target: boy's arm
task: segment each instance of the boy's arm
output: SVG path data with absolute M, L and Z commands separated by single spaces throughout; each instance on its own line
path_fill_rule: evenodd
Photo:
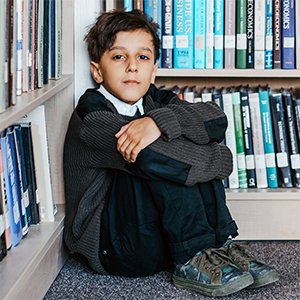
M 188 103 L 188 102 L 180 100 L 173 92 L 164 90 L 159 90 L 152 86 L 145 98 L 145 103 L 153 101 L 157 103 L 159 102 L 160 107 L 149 111 L 145 114 L 153 119 L 162 132 L 162 137 L 167 140 L 171 140 L 180 136 L 183 136 L 197 144 L 206 144 L 210 142 L 221 142 L 224 138 L 227 127 L 227 118 L 225 114 L 215 103 L 211 102 Z

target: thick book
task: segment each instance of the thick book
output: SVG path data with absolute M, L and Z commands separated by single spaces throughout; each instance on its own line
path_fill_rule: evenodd
M 174 68 L 193 68 L 194 54 L 194 23 L 193 4 L 193 0 L 174 0 L 174 36 L 175 40 L 174 55 Z
M 266 41 L 265 64 L 265 69 L 272 69 L 273 67 L 273 0 L 266 0 Z
M 282 24 L 281 26 L 282 10 L 282 0 L 274 0 L 273 7 L 274 7 L 273 12 L 273 22 L 274 26 L 273 33 L 273 68 L 276 69 L 281 69 L 281 62 L 282 34 L 281 30 Z
M 245 0 L 237 0 L 236 5 L 236 19 L 237 17 L 236 28 L 236 68 L 241 69 L 245 69 L 247 65 L 246 63 L 247 45 L 247 24 L 246 26 L 247 18 L 247 1 Z
M 224 4 L 224 0 L 215 0 L 214 17 L 214 69 L 223 69 L 224 65 L 224 19 L 225 15 Z
M 7 130 L 1 136 L 1 145 L 3 161 L 4 172 L 8 202 L 8 209 L 10 217 L 10 224 L 12 240 L 12 247 L 16 247 L 21 241 L 23 236 L 22 232 L 22 228 L 19 207 L 17 195 L 16 181 L 15 180 L 12 159 L 10 144 L 9 145 Z
M 289 147 L 290 153 L 290 160 L 292 176 L 293 185 L 300 189 L 300 155 L 299 150 L 298 139 L 296 129 L 296 122 L 293 101 L 293 97 L 292 90 L 287 90 L 283 89 L 282 92 L 284 107 L 285 111 L 285 115 L 287 122 L 286 126 L 287 132 L 287 139 Z
M 243 127 L 244 143 L 246 166 L 248 188 L 255 188 L 257 185 L 255 167 L 254 153 L 254 149 L 252 135 L 252 130 L 250 113 L 250 109 L 248 95 L 248 87 L 241 87 L 240 89 L 241 107 Z
M 246 19 L 247 19 L 246 24 L 246 35 L 247 41 L 246 60 L 246 67 L 249 68 L 254 68 L 254 21 L 255 5 L 254 0 L 247 0 L 247 4 Z
M 206 6 L 206 41 L 205 45 L 206 49 L 206 69 L 213 69 L 214 65 L 214 2 L 213 0 L 211 1 L 207 1 Z
M 248 187 L 247 180 L 246 163 L 245 158 L 244 139 L 242 122 L 241 109 L 241 99 L 240 92 L 237 90 L 233 90 L 232 95 L 233 112 L 234 122 L 235 132 L 236 144 L 237 160 L 238 176 L 239 184 L 239 188 L 246 188 Z
M 277 171 L 279 186 L 285 188 L 292 187 L 292 179 L 290 163 L 286 127 L 286 123 L 283 104 L 282 93 L 279 91 L 274 90 L 270 92 L 270 101 L 272 117 L 274 133 L 274 137 L 276 156 L 277 167 L 278 173 Z
M 264 88 L 259 88 L 259 96 L 261 115 L 262 128 L 264 147 L 267 174 L 268 186 L 270 188 L 278 188 L 278 182 L 276 165 L 275 150 L 273 134 L 272 123 L 271 112 L 270 108 L 269 93 L 268 87 Z
M 194 12 L 194 42 L 195 46 L 194 53 L 194 68 L 199 69 L 204 69 L 205 67 L 205 55 L 206 33 L 206 1 L 204 0 L 199 0 L 194 2 L 195 7 Z
M 234 116 L 233 111 L 232 95 L 231 91 L 227 89 L 223 89 L 222 92 L 223 106 L 223 110 L 227 117 L 228 121 L 228 127 L 225 134 L 225 139 L 227 147 L 231 150 L 233 158 L 233 170 L 231 174 L 229 175 L 228 182 L 229 188 L 239 188 L 238 170 L 237 159 L 236 141 L 235 134 Z
M 249 90 L 249 102 L 251 119 L 252 131 L 253 142 L 254 152 L 255 165 L 257 184 L 257 188 L 267 188 L 268 186 L 266 166 L 263 137 L 261 119 L 261 114 L 258 91 L 254 90 Z
M 225 34 L 224 39 L 224 68 L 227 69 L 234 69 L 235 67 L 235 62 L 236 40 L 236 1 L 234 0 L 227 0 L 225 3 L 225 13 L 224 30 Z
M 162 20 L 161 24 L 162 42 L 162 48 L 161 52 L 162 56 L 161 60 L 162 68 L 173 68 L 173 63 L 174 41 L 174 29 L 173 25 L 174 21 L 173 8 L 173 1 L 167 0 L 163 0 L 162 3 Z M 151 2 L 153 1 L 148 1 Z
M 282 69 L 295 69 L 295 4 L 294 0 L 283 0 L 282 3 Z
M 255 32 L 254 41 L 254 68 L 257 69 L 264 69 L 265 67 L 265 47 L 266 19 L 265 15 L 266 9 L 266 5 L 265 0 L 255 0 L 255 11 L 254 18 L 255 16 L 254 23 L 254 34 Z

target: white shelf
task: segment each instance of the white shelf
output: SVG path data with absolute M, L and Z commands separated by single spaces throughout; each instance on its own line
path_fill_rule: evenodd
M 42 104 L 54 96 L 59 92 L 63 90 L 68 86 L 72 84 L 73 80 L 73 75 L 63 75 L 61 79 L 57 80 L 49 80 L 49 83 L 42 88 L 27 93 L 21 94 L 23 95 L 17 97 L 16 105 L 11 106 L 4 112 L 0 114 L 0 131 L 6 128 L 18 120 L 24 115 L 28 113 L 38 106 Z M 63 99 L 60 101 L 64 101 Z
M 0 293 L 0 299 L 42 299 L 64 263 L 67 257 L 62 245 L 62 241 L 64 218 L 64 210 L 63 206 L 59 205 L 57 214 L 54 222 L 41 222 L 40 224 L 30 226 L 29 231 L 27 236 L 23 238 L 18 246 L 8 251 L 7 255 L 0 264 L 0 280 L 1 284 Z
M 158 69 L 157 76 L 160 77 L 201 77 L 205 78 L 210 77 L 218 78 L 219 77 L 234 77 L 238 78 L 242 77 L 251 78 L 295 78 L 300 78 L 300 69 L 294 70 L 265 70 L 243 69 Z

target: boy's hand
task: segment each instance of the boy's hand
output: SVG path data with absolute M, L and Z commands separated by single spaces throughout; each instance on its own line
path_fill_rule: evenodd
M 117 149 L 121 154 L 125 160 L 132 163 L 135 162 L 136 158 L 140 151 L 146 147 L 159 138 L 161 134 L 160 130 L 157 126 L 153 119 L 149 117 L 145 117 L 132 121 L 121 128 L 119 132 L 115 135 L 118 140 L 117 143 Z

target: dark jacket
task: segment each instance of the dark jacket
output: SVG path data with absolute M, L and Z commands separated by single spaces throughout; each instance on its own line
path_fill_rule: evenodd
M 97 272 L 105 273 L 99 258 L 99 245 L 101 214 L 112 178 L 112 171 L 121 170 L 145 178 L 157 178 L 169 180 L 186 185 L 193 185 L 199 182 L 205 182 L 215 179 L 224 179 L 232 172 L 232 156 L 230 150 L 225 146 L 219 143 L 223 140 L 227 124 L 226 116 L 220 108 L 213 103 L 198 103 L 192 104 L 182 101 L 172 92 L 165 90 L 158 90 L 153 84 L 143 99 L 145 115 L 153 118 L 162 133 L 161 137 L 139 153 L 135 163 L 131 164 L 127 163 L 116 149 L 116 141 L 115 134 L 123 125 L 127 124 L 130 118 L 119 114 L 111 103 L 95 89 L 89 89 L 84 93 L 72 115 L 66 136 L 64 148 L 64 168 L 66 211 L 64 237 L 66 244 L 71 251 L 84 255 L 88 260 L 91 267 Z

